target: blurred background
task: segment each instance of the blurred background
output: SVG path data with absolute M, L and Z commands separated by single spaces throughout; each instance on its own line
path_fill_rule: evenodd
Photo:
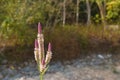
M 84 58 L 89 55 L 97 54 L 101 53 L 102 55 L 108 53 L 112 54 L 116 59 L 119 59 L 120 47 L 120 0 L 0 0 L 0 64 L 22 63 L 26 61 L 30 61 L 34 60 L 34 40 L 37 36 L 37 26 L 38 22 L 41 22 L 42 27 L 44 36 L 45 38 L 45 50 L 47 50 L 47 46 L 50 41 L 52 45 L 53 58 L 52 61 L 59 61 L 63 63 L 65 62 L 63 61 L 68 61 L 81 58 Z M 98 57 L 102 57 L 104 56 L 98 55 Z

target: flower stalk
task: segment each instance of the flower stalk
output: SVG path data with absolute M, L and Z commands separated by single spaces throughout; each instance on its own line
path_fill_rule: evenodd
M 46 55 L 45 57 L 44 44 L 44 35 L 42 34 L 42 30 L 41 25 L 42 24 L 38 23 L 38 32 L 37 39 L 35 39 L 35 44 L 34 53 L 35 61 L 37 62 L 39 73 L 40 71 L 40 80 L 43 80 L 43 77 L 48 68 L 48 64 L 50 61 L 52 57 L 51 47 L 51 43 L 49 43 L 48 48 L 48 50 Z

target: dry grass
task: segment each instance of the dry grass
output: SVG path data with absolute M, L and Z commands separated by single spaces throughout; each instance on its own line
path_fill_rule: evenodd
M 45 40 L 45 49 L 46 49 L 48 42 L 51 41 L 52 45 L 53 57 L 54 59 L 52 60 L 59 60 L 61 61 L 66 60 L 70 60 L 76 58 L 80 56 L 85 55 L 88 53 L 96 52 L 103 52 L 118 53 L 120 52 L 119 47 L 120 49 L 120 30 L 113 31 L 107 30 L 102 30 L 104 29 L 100 26 L 89 26 L 91 27 L 81 26 L 77 27 L 73 26 L 66 26 L 64 27 L 58 26 L 56 27 L 48 27 L 44 28 Z M 33 42 L 33 44 L 29 45 L 22 45 L 22 43 L 18 45 L 13 46 L 6 49 L 4 53 L 5 53 L 6 58 L 10 59 L 11 60 L 15 60 L 19 59 L 23 61 L 24 60 L 34 58 L 33 55 L 34 43 L 33 39 L 32 37 L 30 41 Z M 8 39 L 8 43 L 10 42 Z M 35 33 L 34 31 L 33 33 Z M 12 41 L 11 42 L 12 44 Z M 21 45 L 23 46 L 20 46 Z

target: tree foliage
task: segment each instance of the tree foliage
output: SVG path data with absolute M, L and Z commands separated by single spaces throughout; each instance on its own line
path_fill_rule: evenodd
M 119 17 L 120 11 L 120 1 L 118 0 L 89 0 L 89 5 L 87 6 L 86 0 L 70 0 L 66 2 L 65 7 L 65 14 L 63 17 L 63 11 L 64 11 L 63 7 L 64 3 L 64 0 L 1 0 L 0 3 L 0 34 L 1 34 L 7 38 L 11 36 L 19 36 L 18 40 L 19 39 L 22 41 L 24 41 L 24 35 L 26 35 L 29 39 L 28 35 L 31 35 L 30 31 L 34 30 L 33 29 L 32 26 L 35 26 L 39 21 L 43 24 L 45 24 L 42 26 L 54 26 L 58 24 L 62 24 L 64 16 L 65 18 L 65 24 L 76 24 L 87 23 L 87 21 L 94 23 L 97 21 L 97 22 L 101 22 L 99 21 L 105 22 L 106 19 L 107 22 L 111 22 L 116 23 L 118 19 L 119 21 L 120 19 L 120 15 Z M 104 15 L 102 15 L 103 13 L 102 8 L 104 8 L 107 11 L 104 11 Z M 107 4 L 103 7 L 104 2 Z M 90 14 L 90 12 L 92 13 L 96 13 L 94 14 Z M 87 8 L 90 6 L 91 9 Z M 93 20 L 91 22 L 90 20 L 90 19 Z M 95 18 L 96 16 L 97 14 L 97 18 Z M 92 19 L 93 17 L 95 20 Z M 87 14 L 89 16 L 87 17 Z M 96 5 L 93 4 L 98 4 Z M 101 20 L 105 20 L 103 21 Z M 99 8 L 96 8 L 97 7 Z M 27 32 L 28 31 L 30 32 Z
M 114 20 L 118 20 L 120 18 L 119 13 L 120 15 L 120 0 L 112 0 L 108 2 L 107 5 L 107 18 L 112 21 Z

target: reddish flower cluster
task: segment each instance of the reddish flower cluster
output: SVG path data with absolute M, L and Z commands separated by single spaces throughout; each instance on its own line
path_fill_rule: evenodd
M 52 57 L 51 47 L 51 43 L 49 43 L 48 48 L 48 50 L 46 55 L 45 57 L 44 46 L 44 37 L 42 33 L 42 30 L 41 25 L 42 24 L 38 23 L 38 32 L 37 39 L 35 39 L 35 46 L 34 53 L 35 59 L 38 65 L 39 69 L 42 74 L 43 71 L 44 73 L 46 69 L 48 64 L 50 61 Z

